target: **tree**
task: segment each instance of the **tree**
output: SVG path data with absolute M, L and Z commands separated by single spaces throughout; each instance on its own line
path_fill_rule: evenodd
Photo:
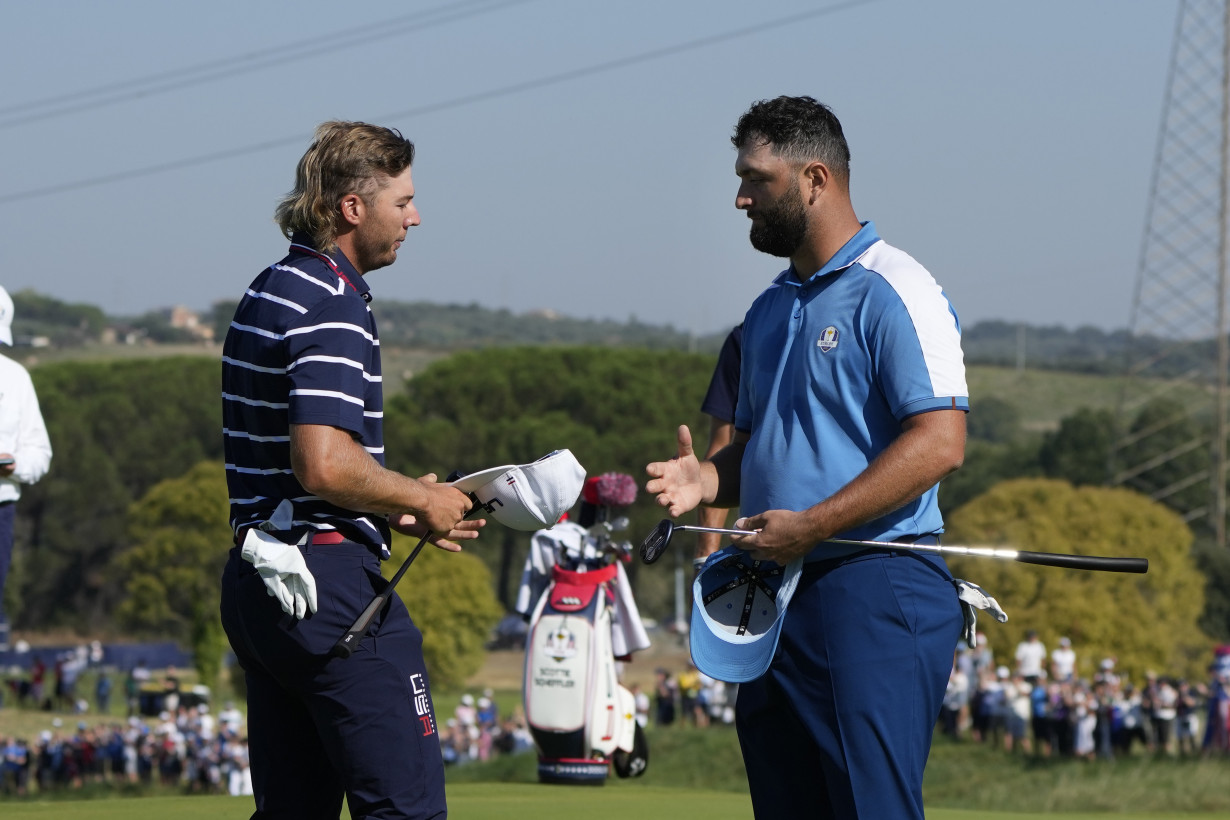
M 391 468 L 416 476 L 434 470 L 443 479 L 453 468 L 467 472 L 501 464 L 526 463 L 558 448 L 569 448 L 591 475 L 612 471 L 630 474 L 643 487 L 645 463 L 674 455 L 676 427 L 687 423 L 702 447 L 709 420 L 698 410 L 714 367 L 714 357 L 672 352 L 586 347 L 533 348 L 525 347 L 459 353 L 431 365 L 407 384 L 405 393 L 386 403 L 386 458 Z M 513 597 L 511 586 L 528 550 L 529 534 L 509 531 L 493 521 L 473 548 L 496 576 L 499 599 L 508 605 Z M 634 563 L 627 568 L 644 615 L 661 618 L 670 612 L 671 574 Z M 663 513 L 644 492 L 627 511 L 633 541 L 651 530 Z
M 203 356 L 114 362 L 68 362 L 43 365 L 31 371 L 55 454 L 48 474 L 39 483 L 25 489 L 18 511 L 20 540 L 15 544 L 23 570 L 18 625 L 28 628 L 65 627 L 96 632 L 108 629 L 110 614 L 122 596 L 122 587 L 108 583 L 108 568 L 117 552 L 126 546 L 126 512 L 133 501 L 163 479 L 178 476 L 202 460 L 221 458 L 220 368 L 217 361 Z
M 957 508 L 985 492 L 1001 481 L 1027 476 L 1038 476 L 1041 470 L 1038 464 L 1036 439 L 1031 438 L 997 445 L 986 441 L 971 440 L 967 443 L 964 465 L 941 482 L 938 497 L 941 508 L 945 512 Z
M 1186 405 L 1172 398 L 1158 398 L 1146 403 L 1130 426 L 1131 442 L 1117 457 L 1120 469 L 1136 469 L 1140 471 L 1125 482 L 1127 486 L 1158 500 L 1185 516 L 1208 507 L 1210 493 L 1208 471 L 1210 465 L 1209 442 L 1213 437 L 1206 424 L 1188 414 Z
M 491 575 L 482 561 L 468 552 L 449 553 L 426 544 L 396 589 L 424 637 L 423 652 L 432 685 L 438 689 L 460 685 L 481 667 L 488 638 L 502 611 L 493 593 Z M 393 559 L 382 564 L 382 573 L 388 578 L 399 568 L 417 540 L 394 533 L 392 548 Z
M 968 415 L 967 431 L 969 438 L 994 443 L 1008 443 L 1019 437 L 1021 430 L 1021 416 L 1019 408 L 1010 402 L 992 396 L 978 400 Z
M 1204 582 L 1191 554 L 1192 534 L 1176 513 L 1128 489 L 1093 487 L 1075 488 L 1067 482 L 1049 479 L 1021 479 L 1001 483 L 950 515 L 946 541 L 953 544 L 1005 546 L 1026 550 L 1093 555 L 1141 556 L 1150 559 L 1147 575 L 1076 571 L 975 558 L 953 558 L 949 562 L 954 574 L 980 584 L 1002 604 L 1010 619 L 1005 625 L 982 626 L 993 646 L 1014 647 L 1028 629 L 1037 629 L 1049 646 L 1065 634 L 1081 649 L 1081 674 L 1093 671 L 1088 665 L 1103 657 L 1118 657 L 1120 668 L 1139 680 L 1149 668 L 1190 676 L 1202 675 L 1212 641 L 1197 627 L 1204 604 Z
M 201 681 L 211 685 L 216 683 L 227 641 L 219 617 L 220 590 L 219 582 L 233 536 L 229 524 L 229 500 L 223 464 L 211 461 L 198 464 L 181 477 L 164 480 L 151 489 L 128 510 L 128 541 L 133 545 L 117 557 L 115 580 L 127 593 L 115 612 L 123 624 L 139 632 L 169 638 L 190 646 Z
M 1046 476 L 1066 480 L 1076 485 L 1105 485 L 1108 480 L 1109 453 L 1115 437 L 1115 417 L 1111 411 L 1082 408 L 1062 420 L 1057 431 L 1045 435 L 1039 453 L 1039 461 Z

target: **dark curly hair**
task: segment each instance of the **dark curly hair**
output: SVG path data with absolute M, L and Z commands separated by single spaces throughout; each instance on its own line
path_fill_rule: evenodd
M 848 182 L 849 174 L 850 152 L 840 122 L 829 107 L 808 96 L 780 96 L 774 99 L 757 101 L 739 118 L 731 139 L 733 145 L 739 150 L 752 143 L 770 144 L 774 154 L 789 161 L 801 164 L 818 161 L 826 165 L 835 176 Z

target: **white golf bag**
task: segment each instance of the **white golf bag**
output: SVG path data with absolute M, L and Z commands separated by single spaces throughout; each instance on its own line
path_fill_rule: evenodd
M 545 783 L 604 784 L 612 764 L 620 777 L 640 776 L 647 766 L 648 752 L 642 729 L 636 721 L 634 695 L 619 683 L 616 659 L 649 645 L 615 548 L 601 535 L 566 521 L 553 528 L 535 533 L 517 609 L 526 611 L 534 600 L 526 646 L 524 699 L 527 721 L 539 753 L 539 781 Z M 600 527 L 608 534 L 611 528 L 603 523 Z

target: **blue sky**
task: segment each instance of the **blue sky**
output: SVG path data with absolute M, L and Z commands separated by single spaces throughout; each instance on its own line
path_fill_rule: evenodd
M 375 296 L 642 321 L 708 334 L 732 325 L 782 265 L 749 248 L 746 217 L 734 209 L 732 124 L 753 100 L 784 94 L 810 94 L 834 107 L 851 144 L 855 211 L 934 273 L 967 325 L 991 319 L 1118 329 L 1128 324 L 1178 5 L 1177 0 L 1032 0 L 1027 4 L 978 1 L 628 0 L 615 4 L 568 0 L 274 1 L 52 0 L 37 2 L 0 1 L 0 77 L 0 284 L 129 314 L 178 303 L 197 308 L 239 296 L 248 282 L 286 249 L 271 216 L 318 121 L 358 118 L 397 127 L 419 147 L 414 172 L 422 218 L 395 265 L 371 274 Z M 208 64 L 225 76 L 193 83 L 187 70 Z M 137 93 L 156 77 L 171 89 Z M 77 94 L 52 108 L 46 100 Z

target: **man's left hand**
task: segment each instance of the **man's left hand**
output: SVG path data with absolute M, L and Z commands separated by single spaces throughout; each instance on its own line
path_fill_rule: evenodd
M 447 533 L 441 534 L 434 533 L 427 540 L 435 546 L 450 552 L 459 552 L 464 548 L 457 541 L 471 540 L 479 537 L 479 530 L 486 525 L 486 519 L 463 520 Z M 431 532 L 427 526 L 410 514 L 388 516 L 390 527 L 402 534 L 421 538 Z
M 807 554 L 821 538 L 817 538 L 809 518 L 803 513 L 784 510 L 770 510 L 763 513 L 738 519 L 734 524 L 734 528 L 750 530 L 748 536 L 730 536 L 732 543 L 741 549 L 749 551 L 755 560 L 770 560 L 783 566 Z

